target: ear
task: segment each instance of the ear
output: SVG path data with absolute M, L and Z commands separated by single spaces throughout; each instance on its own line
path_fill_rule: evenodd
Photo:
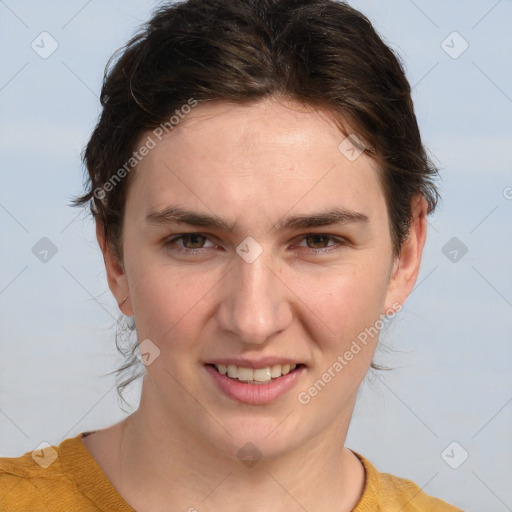
M 100 221 L 96 221 L 96 235 L 100 248 L 101 248 L 106 269 L 108 283 L 109 287 L 117 302 L 122 313 L 128 316 L 133 316 L 134 312 L 132 307 L 128 283 L 124 267 L 115 254 L 110 244 L 105 238 L 103 231 L 103 225 Z M 125 297 L 128 298 L 123 302 Z
M 394 261 L 390 279 L 388 285 L 383 314 L 390 314 L 390 312 L 400 309 L 411 292 L 416 282 L 419 273 L 423 249 L 425 244 L 427 229 L 427 214 L 428 206 L 427 202 L 423 196 L 419 195 L 414 197 L 412 201 L 412 218 L 408 237 L 403 243 L 400 255 Z

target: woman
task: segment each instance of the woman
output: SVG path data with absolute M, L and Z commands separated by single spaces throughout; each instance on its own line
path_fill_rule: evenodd
M 461 510 L 426 494 L 411 481 L 379 472 L 366 458 L 344 446 L 359 386 L 372 362 L 382 324 L 399 311 L 416 282 L 426 235 L 427 215 L 434 211 L 438 195 L 433 179 L 437 172 L 423 149 L 406 78 L 396 57 L 375 32 L 367 19 L 349 6 L 325 0 L 254 0 L 250 1 L 192 0 L 160 8 L 141 33 L 132 39 L 106 75 L 102 93 L 102 115 L 83 155 L 89 175 L 87 192 L 75 204 L 91 204 L 110 288 L 123 314 L 134 318 L 141 359 L 146 368 L 139 409 L 120 423 L 12 459 L 0 459 L 0 510 L 217 511 L 245 510 L 450 511 Z

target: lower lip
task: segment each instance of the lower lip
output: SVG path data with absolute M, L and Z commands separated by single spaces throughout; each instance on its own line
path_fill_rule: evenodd
M 265 384 L 253 384 L 242 382 L 236 379 L 232 379 L 220 373 L 212 366 L 206 364 L 205 369 L 212 377 L 221 391 L 228 397 L 242 403 L 257 405 L 267 404 L 273 402 L 293 388 L 298 378 L 305 370 L 305 366 L 300 366 L 286 375 L 276 378 Z

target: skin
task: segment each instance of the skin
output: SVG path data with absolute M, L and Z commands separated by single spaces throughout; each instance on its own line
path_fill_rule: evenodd
M 361 463 L 344 444 L 359 387 L 367 371 L 379 339 L 377 335 L 306 405 L 297 401 L 298 392 L 305 391 L 348 349 L 357 335 L 405 300 L 417 280 L 426 233 L 427 204 L 421 196 L 413 199 L 413 222 L 399 259 L 393 257 L 386 205 L 376 163 L 364 154 L 352 162 L 337 149 L 344 137 L 327 111 L 307 109 L 289 100 L 265 99 L 246 106 L 220 102 L 199 105 L 140 162 L 128 189 L 123 232 L 123 262 L 118 261 L 98 226 L 97 235 L 104 257 L 110 289 L 117 300 L 123 313 L 136 318 L 138 341 L 149 339 L 160 349 L 160 355 L 146 368 L 139 409 L 122 422 L 84 438 L 84 443 L 124 499 L 140 512 L 159 510 L 244 511 L 352 511 L 362 495 L 365 475 Z M 204 363 L 221 357 L 238 356 L 254 359 L 266 356 L 291 357 L 308 366 L 292 389 L 272 403 L 264 405 L 241 404 L 221 394 L 204 368 Z M 339 206 L 366 215 L 369 221 L 292 230 L 275 229 L 279 219 L 290 215 L 309 214 Z M 172 205 L 216 215 L 235 227 L 232 232 L 183 224 L 151 225 L 145 220 L 149 213 Z M 253 262 L 247 264 L 235 250 L 248 235 L 258 241 L 264 252 Z M 263 456 L 252 468 L 240 462 L 236 453 L 251 441 Z M 171 235 L 198 233 L 207 238 L 183 239 L 166 246 Z M 178 253 L 176 248 L 200 248 L 196 255 Z M 328 248 L 327 252 L 315 255 L 315 249 Z

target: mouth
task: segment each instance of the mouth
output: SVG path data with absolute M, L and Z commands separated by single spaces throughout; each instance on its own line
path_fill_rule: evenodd
M 220 374 L 232 380 L 247 384 L 262 385 L 268 384 L 290 374 L 298 373 L 306 365 L 302 364 L 276 364 L 269 366 L 258 368 L 250 368 L 233 365 L 213 364 L 206 364 Z

